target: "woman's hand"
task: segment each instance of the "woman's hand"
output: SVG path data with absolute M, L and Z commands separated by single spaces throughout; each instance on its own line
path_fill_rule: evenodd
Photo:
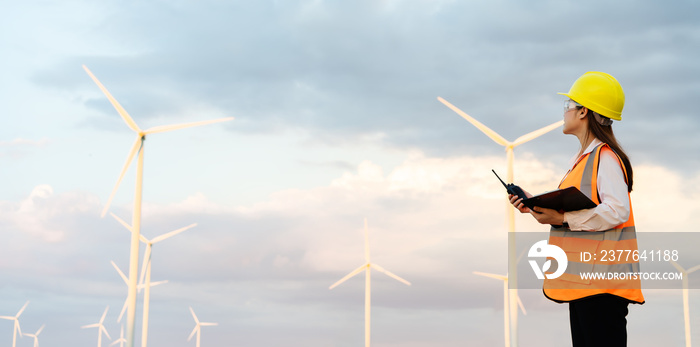
M 516 195 L 509 194 L 508 197 L 511 204 L 522 213 L 531 213 L 531 210 L 522 203 L 523 198 L 520 198 Z M 529 198 L 533 196 L 527 192 L 523 190 L 523 191 L 528 199 Z
M 530 212 L 537 221 L 541 224 L 562 225 L 564 222 L 564 214 L 556 210 L 539 207 L 535 206 L 533 211 Z

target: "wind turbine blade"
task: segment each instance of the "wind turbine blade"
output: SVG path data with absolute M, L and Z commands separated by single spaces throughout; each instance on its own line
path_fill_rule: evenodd
M 359 273 L 368 268 L 369 264 L 364 264 L 353 271 L 329 287 L 329 289 L 332 289 L 345 281 Z
M 0 316 L 0 319 L 13 320 L 15 319 L 15 317 L 5 316 Z
M 109 308 L 109 306 L 107 306 L 106 309 L 103 314 L 99 322 L 100 326 L 103 323 L 106 316 L 107 312 Z
M 509 142 L 504 138 L 500 135 L 483 124 L 467 114 L 441 97 L 438 97 L 438 100 L 468 121 L 473 125 L 480 130 L 490 138 L 497 143 L 503 146 L 508 146 Z
M 168 280 L 163 280 L 161 281 L 153 282 L 149 285 L 152 287 L 159 285 L 168 283 Z
M 199 324 L 201 325 L 199 326 L 218 326 L 218 323 L 203 322 Z
M 16 316 L 15 317 L 15 318 L 19 318 L 19 317 L 23 312 L 25 310 L 29 303 L 29 302 L 28 300 L 18 312 Z
M 81 326 L 81 328 L 86 329 L 84 328 L 89 328 L 98 327 L 99 325 L 99 323 L 94 323 L 96 324 L 93 324 Z
M 189 309 L 197 325 L 201 324 L 200 323 L 192 308 L 190 306 Z
M 505 281 L 509 279 L 508 278 L 507 276 L 493 274 L 480 272 L 476 271 L 473 271 L 474 274 L 482 276 L 488 277 Z
M 115 186 L 102 212 L 101 217 L 104 217 L 121 182 L 135 155 L 137 151 L 142 143 L 142 137 L 137 137 L 132 147 Z
M 122 279 L 123 279 L 126 284 L 128 284 L 128 279 L 125 275 L 116 264 L 114 261 L 111 261 L 111 263 L 116 270 L 119 274 Z
M 112 104 L 126 123 L 128 127 L 137 133 L 141 133 L 141 130 L 136 124 L 126 111 L 111 94 L 104 86 L 92 73 L 84 64 L 83 66 L 84 70 L 86 71 L 91 78 L 98 86 L 107 97 Z
M 129 231 L 133 233 L 133 229 L 130 225 L 120 218 L 114 214 L 115 213 L 110 212 L 110 215 L 126 228 Z
M 194 223 L 190 225 L 170 232 L 162 235 L 158 236 L 151 240 L 151 243 L 156 243 L 166 239 L 194 227 L 198 224 Z
M 561 120 L 557 122 L 519 137 L 513 143 L 514 147 L 534 139 L 554 129 L 563 125 L 565 121 Z
M 686 271 L 687 274 L 689 274 L 699 269 L 700 269 L 700 265 L 696 265 L 698 266 L 695 266 Z
M 164 132 L 176 130 L 186 128 L 204 125 L 220 122 L 229 121 L 234 119 L 234 117 L 226 117 L 228 118 L 223 118 L 212 120 L 203 121 L 171 125 L 159 126 L 147 129 L 144 133 L 145 135 Z
M 39 335 L 44 328 L 45 326 L 45 324 L 41 326 L 34 335 L 35 335 L 35 337 Z
M 126 298 L 121 311 L 118 317 L 118 318 L 117 322 L 121 322 L 121 320 L 127 308 L 128 304 L 128 297 Z
M 679 264 L 672 260 L 669 260 L 670 263 L 680 272 L 687 274 L 687 271 L 680 266 Z
M 526 311 L 519 295 L 515 295 L 517 296 L 517 301 L 518 305 L 525 316 L 526 315 L 527 315 Z
M 370 267 L 372 267 L 379 271 L 384 273 L 389 276 L 405 284 L 410 286 L 411 284 L 410 282 L 394 274 L 380 266 L 376 264 L 371 264 Z
M 190 335 L 189 336 L 187 341 L 190 341 L 195 334 L 199 328 L 200 327 L 199 324 L 197 324 Z
M 100 325 L 100 329 L 108 338 L 109 339 L 111 340 L 111 338 L 106 329 L 103 325 Z

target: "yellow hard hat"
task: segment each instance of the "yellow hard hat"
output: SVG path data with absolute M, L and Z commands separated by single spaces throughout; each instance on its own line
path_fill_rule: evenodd
M 624 93 L 622 88 L 618 81 L 612 76 L 606 73 L 593 71 L 587 72 L 577 79 L 571 87 L 568 93 L 557 93 L 566 96 L 589 109 L 604 116 L 614 120 L 620 121 L 625 99 Z

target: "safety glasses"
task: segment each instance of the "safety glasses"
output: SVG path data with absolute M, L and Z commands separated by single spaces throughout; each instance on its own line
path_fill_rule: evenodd
M 583 107 L 582 105 L 570 99 L 568 100 L 566 100 L 564 104 L 564 112 L 566 112 L 571 109 Z

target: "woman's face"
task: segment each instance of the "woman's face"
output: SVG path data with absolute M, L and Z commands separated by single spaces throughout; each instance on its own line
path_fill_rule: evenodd
M 581 130 L 585 123 L 585 117 L 581 117 L 581 109 L 577 108 L 578 104 L 571 100 L 566 100 L 564 110 L 564 116 L 563 134 L 575 134 Z

